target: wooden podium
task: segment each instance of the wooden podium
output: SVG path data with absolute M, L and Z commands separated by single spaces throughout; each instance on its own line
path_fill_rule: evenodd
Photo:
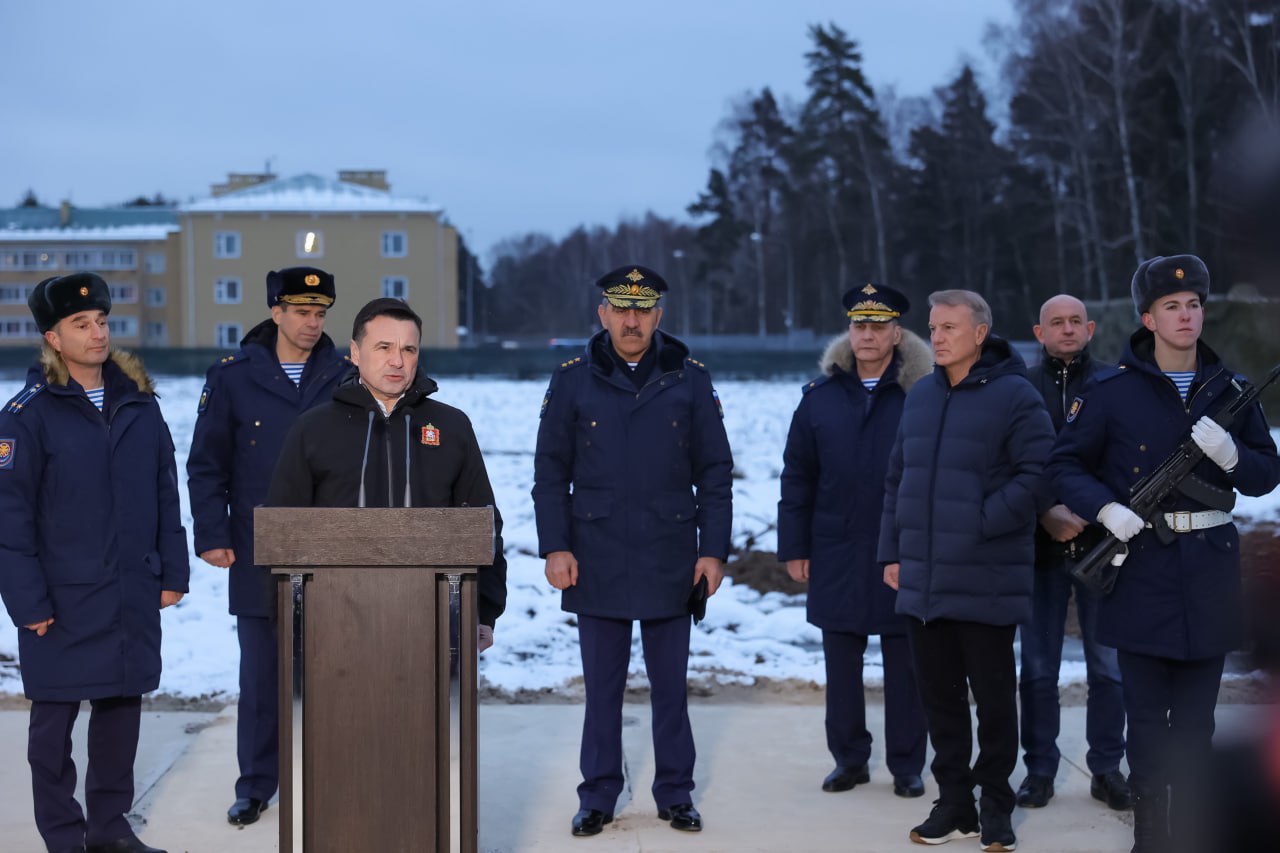
M 476 568 L 492 564 L 495 540 L 493 510 L 487 508 L 256 508 L 254 518 L 254 560 L 278 575 L 280 752 L 280 852 L 321 853 L 329 851 L 477 851 Z

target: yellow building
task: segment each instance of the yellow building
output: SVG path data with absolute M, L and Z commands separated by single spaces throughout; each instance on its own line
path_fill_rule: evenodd
M 183 309 L 180 338 L 186 346 L 237 348 L 242 335 L 268 315 L 264 282 L 268 271 L 299 265 L 317 266 L 335 275 L 337 300 L 329 315 L 327 330 L 340 348 L 347 344 L 356 310 L 370 299 L 381 296 L 404 298 L 423 318 L 423 348 L 455 348 L 458 340 L 457 231 L 444 220 L 441 207 L 422 200 L 392 196 L 383 171 L 341 172 L 336 180 L 308 174 L 278 180 L 272 175 L 233 174 L 225 184 L 214 186 L 212 196 L 181 206 L 178 211 L 182 265 L 179 275 Z
M 0 210 L 0 347 L 33 348 L 41 338 L 27 306 L 28 295 L 40 280 L 77 271 L 97 271 L 110 285 L 113 302 L 109 323 L 113 341 L 126 348 L 182 345 L 177 321 L 182 315 L 181 294 L 176 286 L 179 248 L 177 217 L 172 209 L 157 207 L 82 209 L 63 202 L 59 208 L 23 207 Z
M 41 279 L 76 271 L 99 272 L 112 288 L 113 308 L 109 319 L 113 342 L 125 347 L 200 347 L 237 348 L 244 333 L 270 315 L 264 292 L 267 272 L 301 264 L 320 267 L 336 276 L 337 303 L 330 311 L 327 330 L 341 349 L 347 345 L 356 310 L 369 300 L 383 295 L 405 299 L 423 318 L 423 348 L 457 348 L 458 340 L 457 233 L 438 206 L 423 200 L 392 195 L 384 171 L 344 171 L 334 180 L 309 173 L 281 180 L 270 174 L 231 174 L 227 182 L 211 187 L 211 195 L 174 208 L 155 207 L 83 209 L 64 203 L 60 208 L 30 207 L 0 209 L 0 347 L 32 347 L 40 338 L 27 306 L 27 295 Z

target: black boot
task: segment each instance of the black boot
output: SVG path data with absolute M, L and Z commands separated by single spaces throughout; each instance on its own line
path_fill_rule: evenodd
M 1130 853 L 1167 853 L 1171 848 L 1171 839 L 1169 825 L 1169 801 L 1167 789 L 1153 791 L 1145 790 L 1135 791 L 1134 816 L 1134 833 L 1135 843 Z

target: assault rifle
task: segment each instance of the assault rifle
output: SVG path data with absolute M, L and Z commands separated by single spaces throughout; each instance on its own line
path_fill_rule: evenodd
M 1128 507 L 1149 526 L 1160 530 L 1164 522 L 1161 504 L 1177 491 L 1205 455 L 1188 433 L 1176 450 L 1155 469 L 1132 487 Z M 1117 579 L 1120 567 L 1128 553 L 1127 545 L 1108 532 L 1107 536 L 1084 556 L 1071 570 L 1071 575 L 1094 593 L 1105 596 L 1111 592 Z M 1233 378 L 1231 385 L 1237 395 L 1221 407 L 1210 418 L 1225 429 L 1230 429 L 1236 418 L 1253 404 L 1261 392 L 1280 377 L 1280 365 L 1276 365 L 1259 386 Z

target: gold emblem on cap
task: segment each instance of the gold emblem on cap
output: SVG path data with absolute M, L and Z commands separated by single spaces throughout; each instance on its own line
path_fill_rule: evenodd
M 89 293 L 89 288 L 86 286 L 82 286 L 79 290 L 80 295 L 83 297 L 87 297 Z
M 1185 277 L 1185 271 L 1181 268 L 1176 268 L 1174 273 L 1175 277 L 1180 280 Z
M 318 286 L 320 282 L 319 276 L 315 274 L 308 274 L 304 279 L 304 283 L 308 286 Z
M 872 283 L 868 283 L 861 291 L 862 293 L 869 294 L 873 294 L 878 292 Z
M 633 283 L 630 287 L 630 295 L 639 295 L 641 290 L 639 285 Z
M 633 269 L 630 273 L 625 276 L 628 279 L 633 282 L 638 282 L 644 279 L 644 276 L 637 269 Z

